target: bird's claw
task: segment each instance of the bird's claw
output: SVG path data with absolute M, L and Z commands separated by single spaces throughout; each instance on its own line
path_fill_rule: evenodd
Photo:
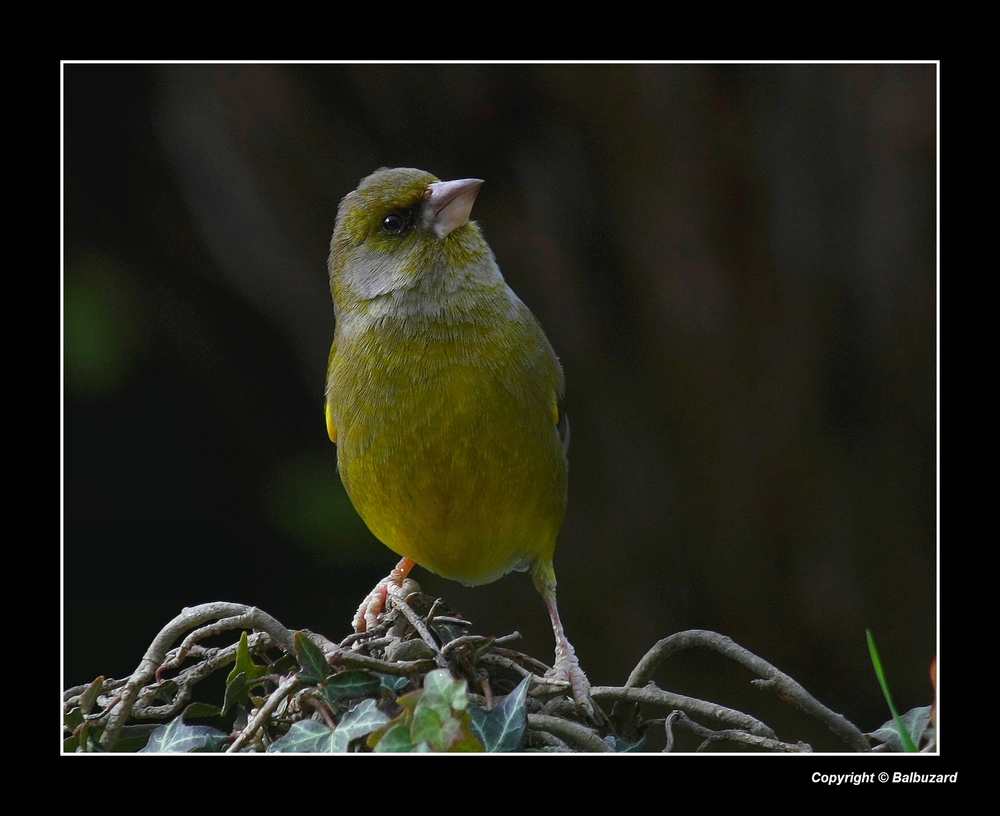
M 355 632 L 359 633 L 372 630 L 378 625 L 379 619 L 386 608 L 389 595 L 400 598 L 405 597 L 406 593 L 400 583 L 394 580 L 390 576 L 380 581 L 366 597 L 357 610 L 352 622 Z
M 575 654 L 563 655 L 558 656 L 552 669 L 546 673 L 546 678 L 568 685 L 577 706 L 592 720 L 596 720 L 596 708 L 590 693 L 590 684 Z
M 390 574 L 378 582 L 365 598 L 359 607 L 353 619 L 352 624 L 355 631 L 359 633 L 371 630 L 377 626 L 379 618 L 386 607 L 388 595 L 403 598 L 412 591 L 419 591 L 419 585 L 407 577 L 415 562 L 407 558 L 403 558 Z
M 384 608 L 388 591 L 388 579 L 383 579 L 364 599 L 358 609 L 352 621 L 352 625 L 355 631 L 359 633 L 373 629 L 379 616 Z

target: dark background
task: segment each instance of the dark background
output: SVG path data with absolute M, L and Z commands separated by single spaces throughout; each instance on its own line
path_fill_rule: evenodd
M 928 669 L 936 651 L 936 194 L 937 65 L 64 65 L 64 685 L 132 672 L 155 633 L 185 605 L 227 599 L 261 606 L 287 625 L 343 638 L 360 598 L 397 560 L 357 519 L 339 483 L 321 412 L 325 367 L 333 326 L 325 262 L 338 201 L 378 166 L 415 166 L 444 178 L 485 178 L 474 212 L 511 286 L 539 317 L 565 367 L 572 428 L 570 506 L 556 561 L 562 617 L 593 684 L 620 684 L 655 640 L 689 627 L 718 630 L 765 658 L 866 731 L 889 717 L 868 658 L 864 629 L 873 629 L 899 710 L 932 702 Z M 676 656 L 656 678 L 659 685 L 748 710 L 778 728 L 779 736 L 835 751 L 843 746 L 793 710 L 749 687 L 749 675 L 706 653 Z M 525 650 L 549 661 L 553 644 L 544 607 L 525 574 L 469 589 L 417 569 L 424 590 L 443 596 L 487 633 L 523 632 Z

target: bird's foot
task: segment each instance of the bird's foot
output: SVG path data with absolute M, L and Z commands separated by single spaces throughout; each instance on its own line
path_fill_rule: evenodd
M 379 581 L 360 605 L 353 619 L 352 624 L 355 631 L 360 633 L 370 630 L 377 626 L 379 618 L 385 608 L 389 594 L 399 597 L 404 597 L 403 582 L 409 572 L 416 563 L 410 559 L 404 557 L 391 572 L 388 576 Z
M 582 709 L 589 719 L 596 722 L 596 709 L 590 693 L 590 683 L 571 647 L 568 652 L 557 647 L 555 664 L 550 671 L 546 673 L 546 677 L 559 682 L 567 683 L 577 706 Z
M 535 566 L 537 573 L 533 573 L 536 584 L 544 599 L 549 612 L 555 639 L 555 661 L 552 669 L 545 674 L 547 678 L 569 685 L 576 705 L 583 710 L 592 722 L 598 722 L 597 709 L 591 697 L 589 680 L 583 671 L 572 645 L 566 636 L 558 611 L 555 593 L 555 582 L 550 563 L 545 562 Z
M 355 632 L 361 633 L 372 629 L 377 625 L 378 619 L 385 607 L 390 586 L 397 586 L 388 578 L 384 578 L 369 592 L 359 607 L 353 619 L 352 624 Z

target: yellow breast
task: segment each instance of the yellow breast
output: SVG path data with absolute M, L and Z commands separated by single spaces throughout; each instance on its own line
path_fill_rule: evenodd
M 436 316 L 395 322 L 381 319 L 339 328 L 330 364 L 326 409 L 332 437 L 337 442 L 339 471 L 352 502 L 375 536 L 392 550 L 441 575 L 468 584 L 489 583 L 520 564 L 551 560 L 566 506 L 567 465 L 557 426 L 562 374 L 552 349 L 534 318 L 518 301 L 520 308 L 510 319 L 461 322 Z

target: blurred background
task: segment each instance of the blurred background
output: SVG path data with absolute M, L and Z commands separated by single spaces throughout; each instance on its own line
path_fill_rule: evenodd
M 414 166 L 446 179 L 475 176 L 486 180 L 473 211 L 510 285 L 539 317 L 565 368 L 572 430 L 569 512 L 555 561 L 563 620 L 593 684 L 620 684 L 657 639 L 690 627 L 717 630 L 766 659 L 867 732 L 889 717 L 866 651 L 865 628 L 873 629 L 898 709 L 930 704 L 937 621 L 936 390 L 936 65 L 64 65 L 64 686 L 132 672 L 157 631 L 184 606 L 223 599 L 257 605 L 288 625 L 343 638 L 360 599 L 398 560 L 368 533 L 341 488 L 322 412 L 325 367 L 334 325 L 325 264 L 338 201 L 378 166 Z M 747 710 L 777 728 L 781 737 L 836 751 L 842 744 L 790 707 L 749 686 L 750 675 L 705 652 L 674 657 L 655 678 L 660 686 Z M 488 634 L 524 633 L 523 649 L 550 662 L 553 641 L 543 603 L 524 573 L 470 589 L 416 569 L 423 590 L 442 596 Z

